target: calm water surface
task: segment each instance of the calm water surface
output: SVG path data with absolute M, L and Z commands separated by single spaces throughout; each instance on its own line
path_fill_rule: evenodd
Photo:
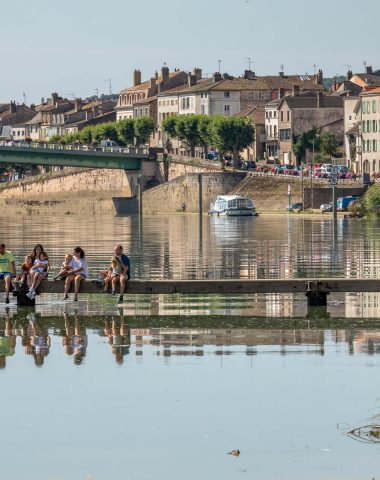
M 78 304 L 61 302 L 58 296 L 42 295 L 35 310 L 0 307 L 0 344 L 1 426 L 2 478 L 9 480 L 106 480 L 116 478 L 136 480 L 192 478 L 219 479 L 257 478 L 262 479 L 370 479 L 379 477 L 380 445 L 356 442 L 344 434 L 352 428 L 380 420 L 380 400 L 377 369 L 380 364 L 380 300 L 377 294 L 353 294 L 331 297 L 327 312 L 307 311 L 304 298 L 290 295 L 213 296 L 208 298 L 157 296 L 128 298 L 119 310 L 111 296 L 82 296 Z M 91 276 L 111 257 L 113 244 L 121 242 L 132 260 L 132 273 L 135 278 L 266 278 L 324 275 L 377 278 L 380 261 L 379 223 L 341 220 L 334 231 L 329 218 L 261 217 L 254 219 L 230 219 L 204 218 L 201 231 L 196 215 L 148 216 L 141 225 L 137 218 L 90 217 L 81 219 L 71 216 L 46 218 L 37 216 L 0 219 L 1 238 L 20 260 L 37 241 L 43 243 L 55 267 L 61 263 L 63 254 L 78 244 L 88 253 Z M 234 449 L 242 451 L 239 459 L 225 454 Z

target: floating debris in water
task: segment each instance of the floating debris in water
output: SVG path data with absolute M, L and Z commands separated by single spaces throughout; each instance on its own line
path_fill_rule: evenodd
M 227 453 L 227 454 L 238 457 L 240 454 L 240 450 L 236 450 L 238 449 L 234 450 L 233 450 Z
M 371 425 L 367 425 L 360 427 L 354 429 L 348 432 L 347 431 L 347 435 L 356 440 L 366 443 L 380 443 L 380 425 L 373 424 Z

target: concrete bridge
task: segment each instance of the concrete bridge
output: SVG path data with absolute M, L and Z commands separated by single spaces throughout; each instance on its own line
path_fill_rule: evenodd
M 52 166 L 80 167 L 93 168 L 121 169 L 138 171 L 142 169 L 142 161 L 156 160 L 154 156 L 149 154 L 149 148 L 119 147 L 89 147 L 81 145 L 35 144 L 20 143 L 11 145 L 0 144 L 0 164 L 22 164 Z

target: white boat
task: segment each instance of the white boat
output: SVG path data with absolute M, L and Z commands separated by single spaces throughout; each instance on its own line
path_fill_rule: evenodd
M 209 214 L 213 215 L 224 216 L 252 216 L 256 215 L 255 206 L 253 200 L 245 197 L 234 195 L 220 195 L 215 200 L 214 204 L 211 204 Z

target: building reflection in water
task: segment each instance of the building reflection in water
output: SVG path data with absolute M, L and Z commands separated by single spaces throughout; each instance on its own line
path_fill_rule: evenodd
M 167 320 L 173 326 L 167 327 L 150 326 L 148 319 L 145 327 L 141 318 L 137 321 L 142 327 L 131 326 L 132 319 L 120 315 L 112 316 L 84 317 L 77 314 L 58 317 L 45 317 L 32 313 L 11 315 L 8 309 L 6 317 L 0 318 L 0 365 L 2 369 L 21 356 L 33 357 L 36 366 L 42 367 L 52 355 L 66 355 L 72 358 L 75 365 L 80 365 L 88 361 L 87 356 L 89 350 L 94 357 L 105 348 L 116 365 L 121 365 L 131 353 L 140 357 L 146 354 L 167 357 L 183 356 L 230 355 L 235 354 L 251 356 L 267 354 L 278 354 L 283 355 L 302 354 L 326 355 L 326 348 L 337 345 L 349 354 L 365 354 L 372 355 L 380 353 L 380 329 L 368 328 L 353 328 L 321 329 L 316 322 L 312 324 L 307 320 L 298 320 L 297 329 L 292 321 L 249 319 L 257 325 L 246 327 L 248 320 L 240 320 L 237 325 L 228 325 L 225 319 L 211 319 L 199 317 L 188 325 L 183 325 L 184 318 Z M 60 341 L 52 342 L 53 337 Z M 166 321 L 160 318 L 161 323 Z

